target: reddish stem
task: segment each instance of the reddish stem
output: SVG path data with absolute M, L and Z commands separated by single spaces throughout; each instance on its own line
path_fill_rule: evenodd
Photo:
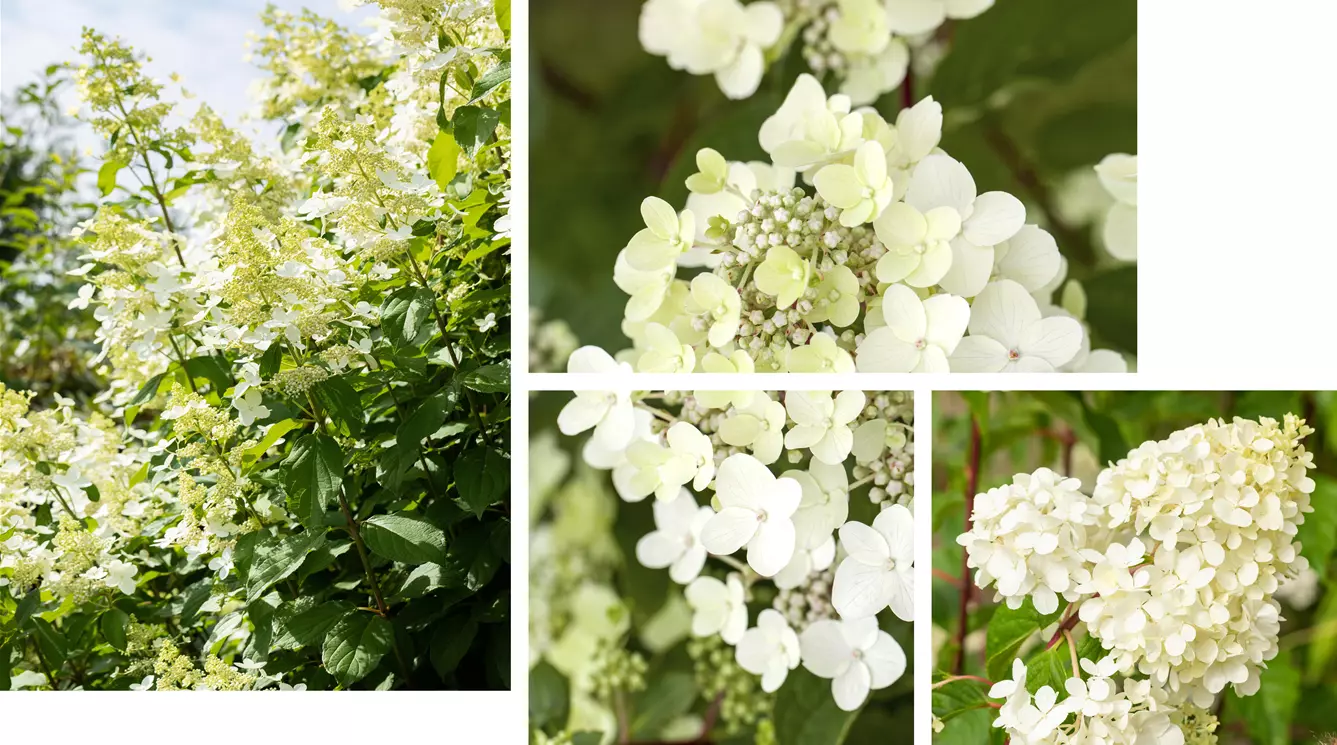
M 981 434 L 977 418 L 972 414 L 969 452 L 966 472 L 964 533 L 968 533 L 972 528 L 973 504 L 977 491 L 981 457 Z M 959 609 L 959 624 L 957 638 L 957 653 L 953 670 L 957 675 L 964 671 L 965 651 L 964 643 L 967 632 L 969 604 L 972 592 L 968 553 L 962 550 L 962 586 Z

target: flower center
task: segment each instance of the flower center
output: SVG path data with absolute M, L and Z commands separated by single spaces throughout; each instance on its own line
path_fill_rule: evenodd
M 918 350 L 923 350 L 927 345 L 926 340 L 922 338 L 915 341 L 915 348 Z
M 1021 356 L 1020 351 L 1016 349 L 1012 349 L 1008 351 L 1008 357 L 1010 361 L 1014 361 L 1018 360 Z

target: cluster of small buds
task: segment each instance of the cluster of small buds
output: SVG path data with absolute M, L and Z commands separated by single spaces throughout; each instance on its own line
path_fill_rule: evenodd
M 634 693 L 646 689 L 645 673 L 649 667 L 645 659 L 641 654 L 627 650 L 619 643 L 609 640 L 600 640 L 596 650 L 589 675 L 592 693 L 599 699 L 610 702 L 620 694 Z
M 839 17 L 839 13 L 836 0 L 805 0 L 799 3 L 811 16 L 813 20 L 803 29 L 802 36 L 803 40 L 802 55 L 812 72 L 819 74 L 829 71 L 839 73 L 847 67 L 848 63 L 844 54 L 833 45 L 828 35 L 830 27 Z
M 326 368 L 310 365 L 298 367 L 278 371 L 272 378 L 273 385 L 285 395 L 292 398 L 301 399 L 314 386 L 329 377 L 329 372 Z
M 1187 703 L 1171 715 L 1171 720 L 1179 726 L 1184 736 L 1184 745 L 1216 745 L 1218 741 L 1217 731 L 1219 724 L 1218 718 L 1209 710 Z
M 773 711 L 774 697 L 761 690 L 759 677 L 744 670 L 736 661 L 734 649 L 717 636 L 690 639 L 686 648 L 693 662 L 697 686 L 707 700 L 720 698 L 719 722 L 724 734 L 734 736 L 754 726 Z
M 539 310 L 531 307 L 531 333 L 529 359 L 529 368 L 531 372 L 558 372 L 564 369 L 565 361 L 579 346 L 579 341 L 567 322 L 559 319 L 544 321 Z
M 809 196 L 799 187 L 778 192 L 762 192 L 756 196 L 750 207 L 738 213 L 732 225 L 733 229 L 732 244 L 738 251 L 737 263 L 744 264 L 761 259 L 768 248 L 783 245 L 802 255 L 810 255 L 824 248 L 830 250 L 843 245 L 841 227 L 836 221 L 840 211 L 825 204 L 820 197 Z
M 856 422 L 856 445 L 854 449 L 856 464 L 852 470 L 855 480 L 869 479 L 873 485 L 868 494 L 869 500 L 884 507 L 894 504 L 906 504 L 913 498 L 914 476 L 914 421 L 912 396 L 904 392 L 884 392 L 871 397 Z
M 795 631 L 800 633 L 809 626 L 818 621 L 838 618 L 837 614 L 831 603 L 831 591 L 835 573 L 835 567 L 830 567 L 825 570 L 815 573 L 808 579 L 807 584 L 788 589 L 781 589 L 775 597 L 772 607 L 784 615 L 786 620 Z

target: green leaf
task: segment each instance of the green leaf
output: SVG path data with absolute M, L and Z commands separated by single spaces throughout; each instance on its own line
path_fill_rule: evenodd
M 454 137 L 469 158 L 473 158 L 481 147 L 486 144 L 491 137 L 499 121 L 499 113 L 491 108 L 469 105 L 457 107 L 451 120 Z
M 0 692 L 9 691 L 12 686 L 12 680 L 11 676 L 12 668 L 12 647 L 13 641 L 0 645 Z
M 476 103 L 498 86 L 510 80 L 511 72 L 509 61 L 501 61 L 476 81 L 472 89 L 469 104 Z
M 373 670 L 393 644 L 393 629 L 386 619 L 368 612 L 352 611 L 334 623 L 328 632 L 322 647 L 322 659 L 326 668 L 345 689 L 365 677 Z
M 490 526 L 484 523 L 471 523 L 471 528 L 458 533 L 450 543 L 443 567 L 449 575 L 460 578 L 467 589 L 476 592 L 491 581 L 499 566 L 499 558 L 493 550 L 490 533 Z
M 660 737 L 664 729 L 677 719 L 689 712 L 699 693 L 694 676 L 690 673 L 678 671 L 664 673 L 653 678 L 646 689 L 636 696 L 635 716 L 630 727 L 635 740 L 648 740 Z
M 430 658 L 434 669 L 443 680 L 454 671 L 471 646 L 478 631 L 478 623 L 472 618 L 465 619 L 457 612 L 438 623 L 432 636 L 430 648 Z
M 208 355 L 201 355 L 184 361 L 184 367 L 186 374 L 193 380 L 203 379 L 208 381 L 214 392 L 221 394 L 235 384 L 230 371 L 218 356 Z
M 1109 0 L 1084 6 L 1081 21 L 1074 23 L 1071 3 L 1066 0 L 1008 0 L 976 19 L 955 23 L 951 49 L 934 73 L 930 92 L 946 109 L 982 104 L 991 96 L 1022 80 L 1064 81 L 1071 78 L 1089 62 L 1110 52 L 1133 37 L 1137 29 L 1137 4 L 1135 0 Z
M 61 669 L 67 655 L 68 643 L 64 635 L 49 622 L 39 617 L 34 617 L 32 620 L 36 635 L 37 642 L 45 658 L 45 663 L 55 670 Z
M 1027 689 L 1033 694 L 1042 687 L 1047 686 L 1053 688 L 1061 700 L 1067 697 L 1065 682 L 1072 674 L 1072 654 L 1068 647 L 1066 639 L 1061 639 L 1054 646 L 1031 657 L 1027 662 Z M 1105 654 L 1099 641 L 1093 637 L 1087 636 L 1077 641 L 1077 658 L 1082 659 L 1098 659 Z M 1005 677 L 1011 677 L 1009 672 Z
M 282 649 L 299 649 L 305 647 L 322 645 L 327 633 L 336 622 L 353 611 L 352 605 L 344 601 L 331 601 L 315 605 L 309 596 L 304 598 L 311 607 L 302 608 L 291 603 L 283 605 L 276 613 L 279 628 L 279 632 L 273 642 L 272 647 Z
M 342 434 L 353 437 L 359 437 L 363 429 L 364 413 L 360 396 L 343 375 L 325 379 L 315 386 L 314 392 L 324 411 L 338 426 Z
M 1137 345 L 1136 303 L 1137 299 L 1137 266 L 1124 266 L 1095 275 L 1083 281 L 1082 285 L 1087 297 L 1087 319 L 1096 335 L 1129 352 L 1136 353 Z
M 987 706 L 987 689 L 981 682 L 969 680 L 958 680 L 932 689 L 932 712 L 934 717 L 944 722 L 948 722 L 956 717 Z M 937 683 L 948 677 L 946 673 L 936 672 L 933 681 Z M 1005 677 L 1010 679 L 1010 672 Z
M 106 197 L 114 190 L 117 184 L 117 177 L 118 173 L 125 165 L 125 163 L 113 159 L 107 161 L 99 168 L 97 178 L 97 183 L 101 196 Z
M 127 613 L 116 608 L 111 608 L 101 615 L 100 626 L 103 637 L 109 645 L 121 652 L 126 651 L 127 645 L 126 631 L 130 619 Z
M 435 299 L 431 292 L 421 288 L 406 287 L 397 291 L 387 298 L 381 309 L 381 329 L 386 338 L 397 348 L 403 348 L 414 344 L 426 326 L 430 323 Z
M 459 394 L 455 387 L 449 387 L 438 392 L 423 402 L 400 426 L 396 433 L 397 446 L 409 452 L 407 457 L 414 458 L 419 450 L 421 442 L 440 428 L 445 419 L 456 407 Z
M 200 609 L 212 594 L 213 584 L 213 577 L 207 577 L 188 586 L 183 593 L 179 622 L 181 626 L 186 627 L 190 626 Z
M 292 451 L 280 466 L 280 474 L 288 495 L 288 506 L 300 523 L 310 529 L 323 526 L 327 506 L 336 500 L 342 484 L 344 466 L 342 450 L 331 437 L 321 434 L 309 434 L 295 441 Z
M 459 146 L 454 137 L 448 132 L 438 131 L 427 155 L 427 165 L 429 173 L 443 192 L 449 183 L 453 180 L 458 172 L 458 161 L 460 150 Z
M 440 563 L 446 560 L 446 539 L 444 531 L 427 521 L 420 518 L 401 514 L 375 515 L 362 524 L 361 532 L 367 545 L 374 553 L 394 561 L 410 564 Z
M 475 447 L 461 454 L 455 464 L 455 475 L 456 483 L 465 507 L 477 517 L 481 516 L 488 507 L 498 502 L 507 491 L 509 484 L 509 461 L 500 453 L 488 447 Z
M 1300 673 L 1293 663 L 1291 651 L 1283 651 L 1261 671 L 1261 686 L 1256 694 L 1240 697 L 1231 690 L 1227 695 L 1226 709 L 1234 720 L 1243 722 L 1256 745 L 1288 745 L 1292 742 L 1291 726 L 1300 697 Z
M 151 377 L 141 388 L 133 399 L 129 402 L 128 406 L 134 407 L 141 406 L 149 402 L 155 398 L 162 382 L 168 372 L 164 372 Z
M 268 537 L 257 545 L 246 580 L 247 590 L 247 604 L 252 603 L 263 595 L 276 583 L 286 578 L 295 572 L 310 552 L 325 541 L 324 533 L 309 531 L 281 538 L 273 536 Z
M 531 670 L 529 676 L 529 714 L 531 727 L 551 734 L 565 729 L 569 713 L 570 694 L 569 683 L 563 674 L 546 661 L 542 661 Z
M 293 419 L 285 419 L 270 426 L 265 435 L 258 443 L 244 452 L 244 457 L 251 459 L 257 459 L 263 456 L 279 439 L 292 430 L 303 424 Z
M 498 393 L 503 393 L 508 391 L 510 387 L 510 369 L 509 362 L 485 365 L 467 373 L 460 377 L 461 383 L 466 387 L 479 392 Z
M 27 621 L 35 612 L 40 604 L 40 587 L 35 587 L 26 594 L 18 603 L 15 611 L 14 622 L 14 628 L 22 628 Z
M 510 0 L 493 0 L 494 12 L 497 24 L 504 34 L 505 38 L 510 39 L 511 21 L 511 11 Z
M 1010 678 L 1012 662 L 1023 642 L 1032 635 L 1056 619 L 1059 613 L 1043 615 L 1036 611 L 1029 597 L 1021 608 L 1013 610 L 1004 605 L 998 607 L 987 627 L 987 673 L 989 678 L 996 681 Z
M 1305 522 L 1298 527 L 1297 539 L 1301 545 L 1301 552 L 1320 577 L 1326 576 L 1333 552 L 1337 547 L 1337 479 L 1317 472 L 1313 476 L 1316 486 L 1311 496 L 1311 503 L 1315 511 L 1305 516 Z
M 777 745 L 839 745 L 843 743 L 858 712 L 845 712 L 839 709 L 831 695 L 831 684 L 829 680 L 819 678 L 802 667 L 791 672 L 776 694 L 774 709 L 774 719 Z

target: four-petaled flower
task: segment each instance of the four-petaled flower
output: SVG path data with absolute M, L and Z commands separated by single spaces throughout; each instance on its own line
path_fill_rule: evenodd
M 798 482 L 788 478 L 778 478 L 764 465 L 752 456 L 740 453 L 727 457 L 720 466 L 714 482 L 720 509 L 705 525 L 701 534 L 701 542 L 711 554 L 727 556 L 746 546 L 748 565 L 764 578 L 773 576 L 788 564 L 794 552 L 796 535 L 792 517 L 801 500 L 802 490 Z

